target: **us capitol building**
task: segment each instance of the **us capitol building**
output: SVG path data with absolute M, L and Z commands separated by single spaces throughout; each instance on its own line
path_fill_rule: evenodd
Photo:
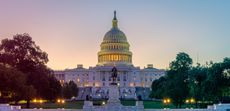
M 132 64 L 132 53 L 129 49 L 130 46 L 127 40 L 126 36 L 118 27 L 118 21 L 116 17 L 116 12 L 114 12 L 114 17 L 112 21 L 112 27 L 105 35 L 101 44 L 100 45 L 100 49 L 101 49 L 98 53 L 98 61 L 97 65 L 93 67 L 85 68 L 80 64 L 77 65 L 77 68 L 71 69 L 67 69 L 59 71 L 55 71 L 54 74 L 55 76 L 62 84 L 66 82 L 73 81 L 78 85 L 79 89 L 79 93 L 77 99 L 85 99 L 87 95 L 93 98 L 97 99 L 104 98 L 104 99 L 108 98 L 109 91 L 108 90 L 109 85 L 112 81 L 111 74 L 112 67 L 116 67 L 118 71 L 117 82 L 119 86 L 120 98 L 123 99 L 134 99 L 140 96 L 144 99 L 148 99 L 151 89 L 151 85 L 153 81 L 159 78 L 165 74 L 165 71 L 154 68 L 152 64 L 148 64 L 144 69 L 140 69 L 140 67 L 137 67 Z

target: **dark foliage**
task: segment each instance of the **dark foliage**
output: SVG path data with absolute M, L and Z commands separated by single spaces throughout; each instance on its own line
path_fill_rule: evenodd
M 70 83 L 66 83 L 64 84 L 62 89 L 63 97 L 69 99 L 73 97 L 77 97 L 78 95 L 78 89 L 77 84 L 76 84 L 72 81 L 68 82 Z
M 205 66 L 200 66 L 202 65 L 198 64 L 194 67 L 192 67 L 192 60 L 187 53 L 180 53 L 178 54 L 177 55 L 176 60 L 171 62 L 169 70 L 168 70 L 166 75 L 157 80 L 153 81 L 152 86 L 152 92 L 150 97 L 155 98 L 161 99 L 165 97 L 168 97 L 172 99 L 172 101 L 175 105 L 180 107 L 180 106 L 185 103 L 186 98 L 195 98 L 196 107 L 198 107 L 198 102 L 206 102 L 208 101 L 214 103 L 225 102 L 229 100 L 225 99 L 230 97 L 230 58 L 226 58 L 222 61 L 224 62 L 216 63 L 210 62 L 212 63 Z
M 0 48 L 0 64 L 11 67 L 21 72 L 25 76 L 19 75 L 15 76 L 19 78 L 21 77 L 25 77 L 25 79 L 21 79 L 20 81 L 24 83 L 25 83 L 25 87 L 20 89 L 24 90 L 17 93 L 23 92 L 27 92 L 28 94 L 25 93 L 26 97 L 27 98 L 22 98 L 28 101 L 28 106 L 30 101 L 36 94 L 36 97 L 38 97 L 46 99 L 55 99 L 58 95 L 60 91 L 60 85 L 56 79 L 52 75 L 52 70 L 47 67 L 46 64 L 48 61 L 48 54 L 39 48 L 28 34 L 18 34 L 14 36 L 13 35 L 13 39 L 4 39 L 1 41 Z

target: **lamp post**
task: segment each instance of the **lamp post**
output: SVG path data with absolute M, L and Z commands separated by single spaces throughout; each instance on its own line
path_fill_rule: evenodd
M 195 103 L 195 99 L 193 98 L 191 98 L 190 101 L 191 105 Z M 192 106 L 191 107 L 192 109 Z
M 104 102 L 103 100 L 102 105 L 105 105 L 105 101 Z
M 37 98 L 33 99 L 33 103 L 35 104 L 39 104 L 38 107 L 42 108 L 42 103 L 45 102 L 41 99 L 35 99 Z
M 57 99 L 58 106 L 59 104 L 60 106 L 65 103 L 65 100 L 63 99 Z
M 192 104 L 195 103 L 195 99 L 193 98 L 189 98 L 191 99 L 186 99 L 185 103 L 186 101 L 186 105 L 187 103 L 191 109 L 192 108 Z
M 166 106 L 166 110 L 167 109 L 167 105 L 169 105 L 171 101 L 169 98 L 165 98 L 164 100 L 163 98 L 163 102 Z

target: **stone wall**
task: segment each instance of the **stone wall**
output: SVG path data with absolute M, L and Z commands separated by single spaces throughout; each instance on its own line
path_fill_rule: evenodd
M 211 106 L 210 106 L 206 109 L 143 109 L 143 107 L 141 107 L 139 108 L 138 106 L 141 106 L 141 103 L 137 103 L 137 105 L 136 106 L 138 107 L 133 106 L 123 106 L 122 110 L 120 111 L 230 111 L 230 104 L 219 104 Z M 8 104 L 0 104 L 0 111 L 110 111 L 114 109 L 110 109 L 108 108 L 105 110 L 100 110 L 103 109 L 103 108 L 99 106 L 94 107 L 95 109 L 88 110 L 78 109 L 21 109 L 21 107 L 19 106 L 11 106 Z
M 206 109 L 146 109 L 143 111 L 230 111 L 230 104 L 215 104 L 211 106 L 207 106 L 209 107 Z
M 18 110 L 21 111 L 84 111 L 81 109 L 20 109 L 22 110 Z
M 143 111 L 217 111 L 219 110 L 209 109 L 146 109 Z

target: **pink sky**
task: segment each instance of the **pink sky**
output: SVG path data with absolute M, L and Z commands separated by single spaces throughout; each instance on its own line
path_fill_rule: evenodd
M 28 33 L 32 36 L 34 41 L 49 55 L 49 61 L 48 66 L 54 69 L 74 68 L 78 64 L 82 64 L 86 67 L 91 66 L 95 66 L 97 63 L 97 53 L 100 49 L 100 43 L 102 42 L 104 35 L 111 27 L 111 23 L 113 16 L 113 11 L 117 9 L 117 15 L 119 28 L 125 33 L 130 44 L 130 49 L 133 53 L 133 65 L 143 67 L 147 64 L 152 64 L 157 68 L 167 68 L 169 63 L 175 58 L 176 54 L 183 51 L 187 53 L 193 58 L 194 62 L 197 62 L 197 54 L 199 58 L 199 62 L 203 64 L 207 61 L 220 61 L 225 57 L 230 57 L 230 50 L 229 46 L 230 36 L 230 21 L 229 23 L 230 16 L 229 12 L 230 10 L 229 1 L 224 1 L 216 2 L 215 0 L 193 1 L 189 1 L 177 0 L 173 2 L 169 0 L 164 2 L 158 1 L 133 1 L 129 0 L 125 1 L 121 0 L 117 1 L 110 1 L 104 0 L 100 1 L 88 0 L 77 1 L 47 0 L 40 0 L 36 1 L 26 0 L 6 0 L 4 1 L 0 1 L 0 39 L 9 38 L 18 33 Z

